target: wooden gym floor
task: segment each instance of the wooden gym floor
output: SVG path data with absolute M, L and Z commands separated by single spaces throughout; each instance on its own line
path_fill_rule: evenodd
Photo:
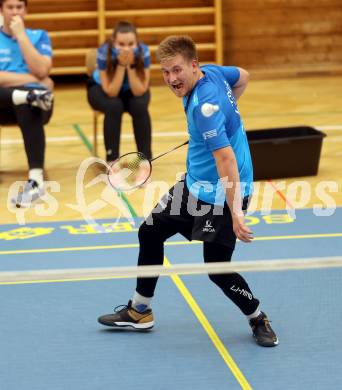
M 252 129 L 281 127 L 303 125 L 314 126 L 324 131 L 327 135 L 323 142 L 319 174 L 313 177 L 298 178 L 259 183 L 259 193 L 255 196 L 253 207 L 260 210 L 265 207 L 268 198 L 268 207 L 276 209 L 312 207 L 316 204 L 322 204 L 322 198 L 316 194 L 317 185 L 323 181 L 335 182 L 337 184 L 329 184 L 331 201 L 338 206 L 342 205 L 341 187 L 342 183 L 342 95 L 342 77 L 321 77 L 267 80 L 251 80 L 248 88 L 238 104 L 247 130 Z M 8 207 L 9 191 L 14 182 L 27 179 L 27 166 L 20 131 L 15 127 L 1 129 L 0 191 L 0 207 L 1 223 L 43 222 L 84 219 L 82 213 L 70 205 L 76 205 L 76 173 L 82 161 L 91 155 L 85 144 L 75 129 L 79 129 L 92 141 L 92 112 L 87 102 L 85 84 L 81 83 L 57 84 L 55 91 L 55 106 L 53 118 L 46 128 L 47 143 L 46 154 L 46 173 L 48 180 L 54 182 L 54 189 L 59 191 L 50 193 L 56 201 L 52 205 L 23 210 L 18 214 L 18 210 Z M 180 99 L 176 98 L 165 86 L 152 87 L 152 98 L 150 109 L 153 127 L 153 151 L 154 155 L 164 152 L 187 139 L 185 118 Z M 93 205 L 92 218 L 115 218 L 122 215 L 113 200 L 116 196 L 102 181 L 83 189 L 86 205 Z M 161 193 L 175 182 L 177 174 L 185 169 L 186 148 L 182 148 L 157 161 L 154 165 L 152 180 L 158 181 Z M 148 187 L 126 195 L 127 200 L 138 216 L 144 216 L 158 199 L 158 191 Z M 121 153 L 135 150 L 130 117 L 125 113 L 123 124 Z M 289 197 L 288 188 L 296 180 L 305 180 L 309 185 L 305 187 L 310 193 L 305 197 L 299 190 L 296 196 Z M 102 172 L 94 166 L 87 171 L 85 184 Z M 100 128 L 100 157 L 104 156 L 101 123 Z M 303 149 L 303 160 L 306 153 Z

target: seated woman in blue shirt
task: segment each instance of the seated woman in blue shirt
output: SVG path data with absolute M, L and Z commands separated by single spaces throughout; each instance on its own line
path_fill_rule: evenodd
M 109 164 L 119 158 L 119 150 L 122 115 L 125 111 L 132 115 L 133 127 L 137 150 L 150 159 L 152 155 L 151 150 L 151 121 L 148 109 L 150 98 L 149 84 L 150 80 L 150 52 L 148 47 L 139 41 L 136 29 L 130 22 L 120 21 L 114 29 L 111 37 L 97 50 L 97 68 L 88 82 L 87 90 L 89 103 L 93 109 L 104 113 L 104 140 L 106 152 L 106 159 Z
M 23 190 L 10 200 L 18 207 L 29 207 L 44 194 L 44 179 L 45 139 L 44 125 L 48 122 L 52 114 L 53 102 L 53 96 L 52 92 L 53 82 L 49 75 L 52 65 L 52 49 L 50 39 L 47 32 L 43 30 L 26 28 L 24 20 L 27 13 L 27 0 L 0 0 L 0 13 L 3 18 L 3 25 L 0 29 L 0 124 L 17 123 L 22 133 L 29 168 L 28 181 L 23 185 Z

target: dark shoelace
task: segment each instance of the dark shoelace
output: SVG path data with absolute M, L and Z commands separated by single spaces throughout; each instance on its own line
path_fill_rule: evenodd
M 38 183 L 34 180 L 33 179 L 29 179 L 25 185 L 26 188 L 26 186 L 31 188 L 33 189 L 38 187 Z
M 256 318 L 254 324 L 252 321 L 252 325 L 253 329 L 257 328 L 258 326 L 263 325 L 267 331 L 267 332 L 271 333 L 272 331 L 270 326 L 270 322 L 273 322 L 266 317 L 262 317 L 260 318 Z

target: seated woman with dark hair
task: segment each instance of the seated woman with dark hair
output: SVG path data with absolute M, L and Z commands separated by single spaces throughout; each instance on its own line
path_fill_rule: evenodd
M 148 109 L 150 98 L 149 84 L 150 80 L 150 50 L 144 43 L 139 42 L 136 28 L 130 22 L 120 21 L 115 27 L 112 35 L 103 45 L 98 48 L 97 57 L 97 68 L 88 82 L 87 90 L 89 103 L 93 109 L 104 113 L 104 140 L 106 152 L 106 159 L 109 164 L 119 158 L 119 151 L 122 115 L 126 111 L 132 116 L 134 135 L 138 151 L 144 154 L 149 160 L 152 156 L 151 149 L 151 121 Z

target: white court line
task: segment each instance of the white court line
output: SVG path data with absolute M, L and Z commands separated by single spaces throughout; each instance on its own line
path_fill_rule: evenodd
M 48 143 L 69 142 L 80 142 L 80 138 L 77 136 L 65 136 L 61 137 L 47 137 L 46 140 Z M 166 137 L 177 137 L 182 136 L 186 137 L 189 135 L 185 132 L 179 132 L 181 131 L 177 132 L 153 132 L 153 137 L 161 138 Z M 6 145 L 21 144 L 23 143 L 22 139 L 6 139 L 8 140 L 3 140 L 1 141 L 1 145 Z M 131 134 L 123 134 L 120 136 L 124 139 L 133 139 L 135 135 Z M 98 139 L 103 139 L 103 135 L 98 135 Z M 91 135 L 90 140 L 94 139 Z
M 61 137 L 47 137 L 47 143 L 72 142 L 80 142 L 80 138 L 77 136 L 65 136 Z M 174 132 L 153 132 L 153 137 L 160 138 L 170 137 L 189 136 L 185 131 L 176 131 Z M 312 126 L 315 128 L 322 131 L 327 131 L 342 130 L 342 125 L 324 125 L 322 126 Z M 8 145 L 21 144 L 23 143 L 22 139 L 7 139 L 5 140 L 1 140 L 1 145 Z M 120 136 L 124 139 L 133 139 L 135 135 L 131 134 L 123 134 Z M 103 139 L 103 135 L 99 135 L 97 139 Z M 89 137 L 91 141 L 94 137 Z
M 328 141 L 329 142 L 333 142 L 340 141 L 342 140 L 342 136 L 331 136 L 327 138 L 324 142 Z
M 337 130 L 342 130 L 342 125 L 323 125 L 321 126 L 313 126 L 317 129 L 322 131 Z

